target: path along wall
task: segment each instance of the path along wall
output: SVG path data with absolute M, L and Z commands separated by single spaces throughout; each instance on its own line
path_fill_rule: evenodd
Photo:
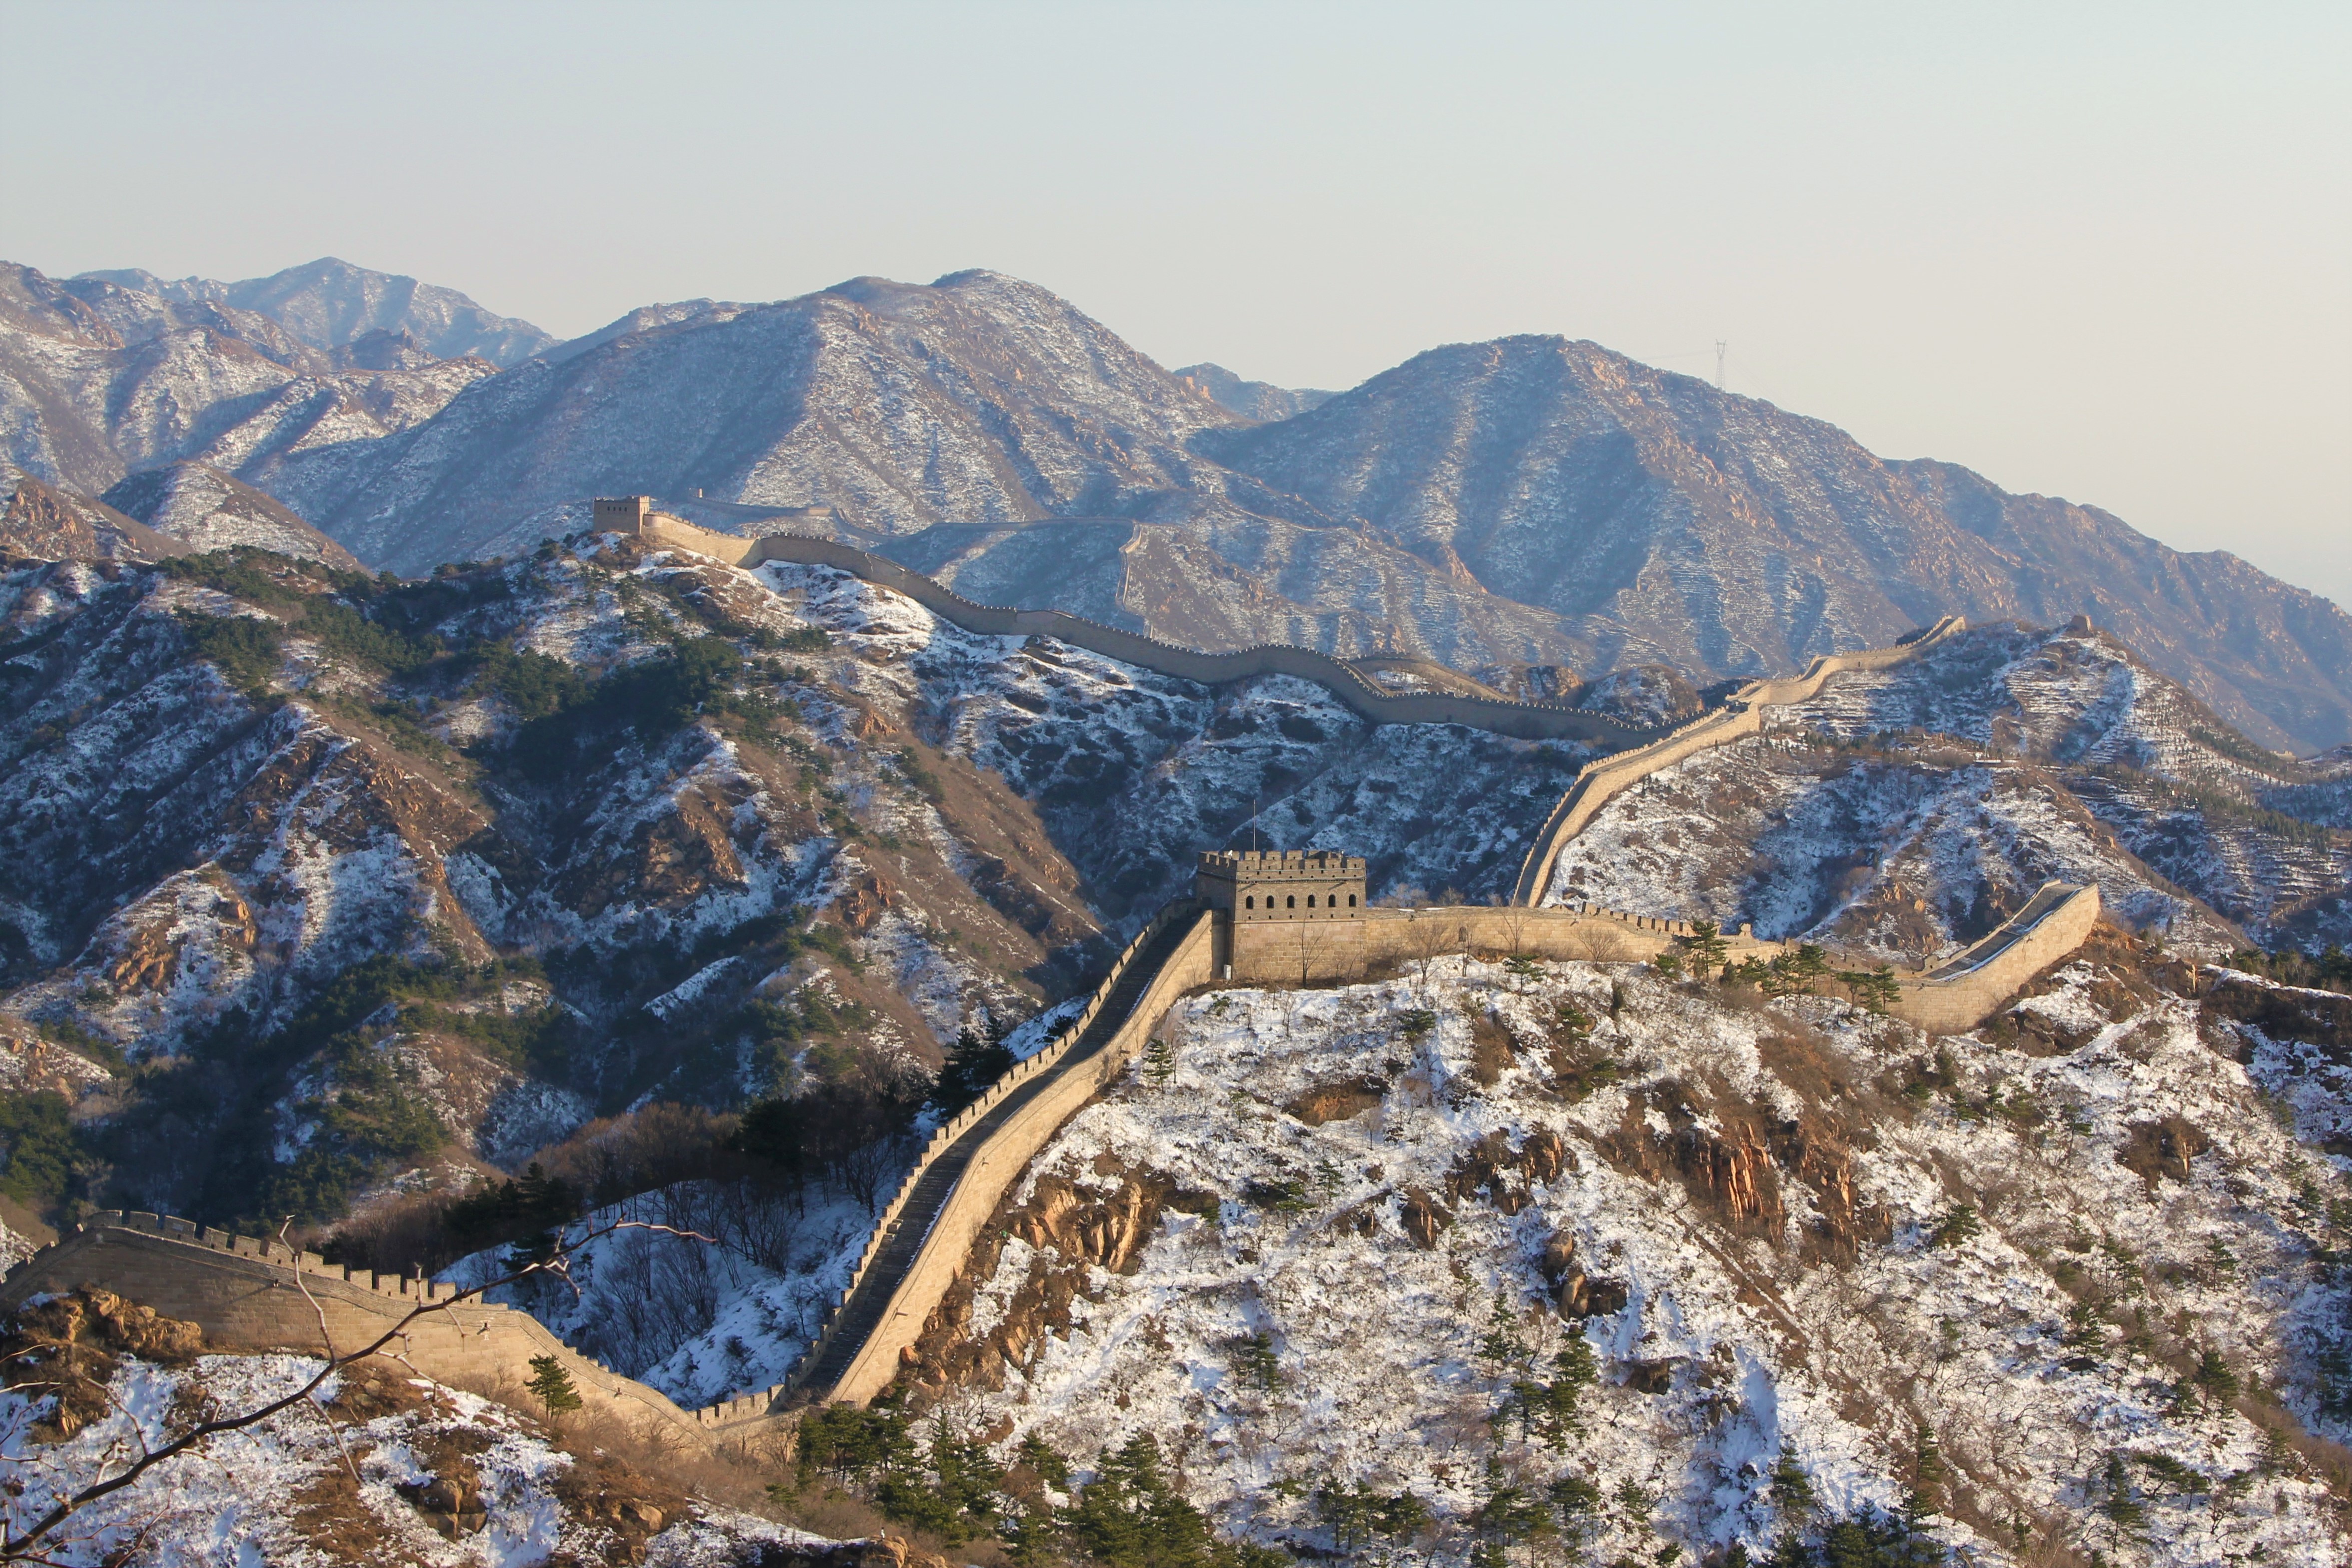
M 646 518 L 638 535 L 650 544 L 682 549 L 748 570 L 771 561 L 829 566 L 907 595 L 956 626 L 982 635 L 1045 637 L 1171 677 L 1213 685 L 1276 673 L 1321 684 L 1354 712 L 1374 723 L 1454 723 L 1525 739 L 1564 739 L 1616 748 L 1637 744 L 1660 732 L 1607 714 L 1562 703 L 1517 703 L 1454 693 L 1391 693 L 1329 655 L 1290 645 L 1262 645 L 1231 653 L 1213 653 L 1181 647 L 1059 612 L 982 605 L 963 598 L 929 576 L 877 556 L 827 540 L 778 533 L 753 539 L 706 531 L 664 513 Z
M 1904 662 L 1967 628 L 1965 618 L 1954 616 L 1892 647 L 1815 658 L 1801 677 L 1754 681 L 1740 689 L 1726 705 L 1645 745 L 1587 763 L 1553 810 L 1532 844 L 1511 899 L 1517 904 L 1532 908 L 1542 902 L 1561 850 L 1610 800 L 1643 779 L 1696 753 L 1760 732 L 1764 708 L 1804 701 L 1816 695 L 1831 675 L 1850 671 L 1883 669 Z
M 2028 904 L 1978 942 L 1919 977 L 1899 978 L 1900 994 L 1890 1009 L 1895 1015 L 1933 1033 L 1959 1033 L 1974 1027 L 2041 971 L 2072 954 L 2086 940 L 2102 909 L 2097 886 L 2046 883 Z
M 1358 919 L 1220 924 L 1213 960 L 1219 977 L 1249 984 L 1297 984 L 1359 978 L 1377 967 L 1464 952 L 1590 962 L 1647 962 L 1693 932 L 1690 923 L 1587 906 L 1578 909 L 1478 906 L 1440 907 L 1415 910 L 1369 909 Z M 1939 1034 L 1972 1029 L 2041 970 L 2072 953 L 2086 937 L 2101 909 L 2096 887 L 2046 883 L 2025 906 L 1975 944 L 1922 974 L 1897 975 L 1898 994 L 1888 1008 L 1895 1016 Z M 1793 943 L 1757 939 L 1745 927 L 1722 936 L 1730 957 L 1769 959 L 1791 950 Z
M 1179 996 L 1213 978 L 1214 916 L 1200 911 L 1188 913 L 1192 928 L 1164 962 L 1116 1034 L 1092 1057 L 1061 1078 L 998 1129 L 972 1159 L 934 1224 L 913 1267 L 895 1290 L 876 1330 L 826 1397 L 860 1405 L 888 1385 L 900 1371 L 901 1352 L 913 1345 L 961 1268 L 976 1237 L 1004 1194 L 1066 1121 L 1119 1076 L 1142 1049 L 1160 1018 Z M 977 1106 L 964 1116 L 974 1121 L 985 1110 Z M 1107 996 L 1117 973 L 1097 996 Z M 1008 1078 L 1000 1090 L 1020 1081 Z
M 317 1255 L 149 1214 L 106 1211 L 72 1236 L 13 1267 L 0 1289 L 0 1312 L 13 1311 L 36 1292 L 65 1292 L 94 1285 L 201 1327 L 210 1346 L 223 1350 L 327 1353 L 320 1331 L 321 1312 L 335 1352 L 348 1352 L 374 1341 L 417 1307 L 452 1300 L 456 1288 L 329 1265 Z M 688 1413 L 658 1392 L 579 1355 L 528 1312 L 470 1300 L 420 1317 L 387 1349 L 425 1377 L 483 1393 L 512 1394 L 530 1376 L 532 1357 L 555 1355 L 593 1410 L 614 1416 L 647 1439 L 703 1445 L 753 1413 L 726 1405 Z
M 1297 984 L 1360 978 L 1377 966 L 1402 964 L 1448 953 L 1521 954 L 1562 961 L 1647 962 L 1693 931 L 1689 923 L 1592 907 L 1535 909 L 1508 906 L 1440 906 L 1415 910 L 1370 909 L 1355 919 L 1219 923 L 1217 975 L 1244 984 Z M 1743 931 L 1723 937 L 1732 955 L 1771 957 L 1784 951 L 1786 944 L 1753 939 Z

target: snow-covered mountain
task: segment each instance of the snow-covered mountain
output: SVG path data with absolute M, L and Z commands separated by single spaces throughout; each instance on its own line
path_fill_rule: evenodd
M 299 342 L 330 354 L 377 333 L 405 334 L 434 358 L 479 357 L 504 368 L 556 345 L 558 339 L 525 321 L 495 315 L 462 293 L 403 276 L 383 274 L 329 257 L 264 277 L 230 282 L 194 277 L 166 280 L 141 268 L 88 271 L 69 282 L 94 279 L 180 305 L 218 305 L 267 317 Z
M 2299 763 L 2250 746 L 2178 684 L 2158 674 L 2118 639 L 2092 629 L 2032 630 L 2009 624 L 1974 628 L 1904 667 L 1837 677 L 1813 700 L 1776 713 L 1768 735 L 1686 759 L 1610 803 L 1561 855 L 1550 896 L 1754 925 L 1760 933 L 1855 944 L 1903 960 L 1980 934 L 2048 878 L 2100 884 L 2110 917 L 2134 928 L 2162 929 L 2176 944 L 2216 953 L 2247 932 L 2266 946 L 2352 944 L 2352 836 L 2331 826 L 2352 771 L 2340 757 Z
M 0 484 L 25 473 L 58 489 L 97 497 L 134 470 L 180 459 L 208 463 L 287 500 L 285 474 L 428 418 L 464 386 L 496 369 L 481 359 L 429 360 L 416 366 L 397 352 L 383 357 L 389 368 L 351 367 L 291 335 L 266 316 L 210 301 L 175 302 L 96 279 L 58 282 L 31 268 L 0 264 Z
M 2053 625 L 2088 613 L 2265 743 L 2333 744 L 2352 719 L 2352 616 L 2222 553 L 2185 554 L 2164 548 L 2098 509 L 2003 492 L 1968 470 L 1935 462 L 1884 462 L 1835 427 L 1633 362 L 1588 342 L 1522 336 L 1431 351 L 1286 422 L 1214 433 L 1201 451 L 1505 598 L 1549 610 L 1607 667 L 1648 658 L 1713 675 L 1793 668 L 1811 653 L 1876 645 L 1944 613 Z
M 104 503 L 198 552 L 248 547 L 354 571 L 362 568 L 358 560 L 274 498 L 206 464 L 176 461 L 134 473 L 108 490 Z
M 175 1068 L 173 1095 L 116 1111 L 120 1181 L 143 1208 L 218 1208 L 280 1185 L 326 1215 L 410 1161 L 457 1180 L 652 1096 L 729 1110 L 809 1071 L 803 1055 L 856 1021 L 856 1070 L 894 1093 L 920 1081 L 965 1026 L 1013 1022 L 1069 991 L 1114 940 L 1184 886 L 1197 851 L 1253 840 L 1366 854 L 1378 896 L 1488 898 L 1505 889 L 1581 753 L 1447 726 L 1370 726 L 1319 687 L 1279 677 L 1211 689 L 1048 643 L 965 634 L 897 595 L 829 570 L 774 563 L 751 574 L 608 541 L 400 586 L 266 554 L 16 567 L 0 584 L 10 644 L 0 748 L 0 1010 L 22 1037 Z M 1614 803 L 1563 858 L 1556 890 L 1672 916 L 1712 915 L 1865 951 L 1937 957 L 1983 933 L 2051 876 L 2095 878 L 2121 919 L 2216 955 L 2253 933 L 2314 947 L 2345 934 L 2352 850 L 2343 833 L 2285 814 L 2334 810 L 2344 771 L 2265 756 L 2109 638 L 1991 627 L 1897 675 L 1841 678 L 1772 735 L 1698 757 Z M 371 973 L 360 1012 L 317 1012 L 356 973 Z M 330 1132 L 344 1102 L 373 1107 L 355 1143 Z M 358 1033 L 392 1068 L 360 1072 L 346 1034 Z
M 973 597 L 1065 608 L 1202 647 L 1288 639 L 1342 654 L 1426 657 L 1508 689 L 1561 688 L 1639 664 L 1673 665 L 1696 682 L 1794 668 L 1813 653 L 1873 645 L 1943 613 L 2056 625 L 2085 612 L 2262 744 L 2320 748 L 2352 741 L 2352 617 L 2225 554 L 2170 552 L 2095 508 L 2006 492 L 1950 464 L 1880 460 L 1836 428 L 1562 338 L 1524 337 L 1433 350 L 1339 395 L 1285 402 L 1203 365 L 1171 374 L 1047 290 L 981 270 L 916 287 L 867 278 L 771 305 L 700 300 L 647 308 L 495 374 L 482 359 L 430 359 L 456 342 L 427 319 L 350 337 L 365 312 L 298 303 L 330 283 L 146 291 L 90 278 L 58 285 L 17 268 L 0 304 L 0 425 L 16 468 L 95 496 L 135 468 L 174 459 L 205 461 L 268 492 L 371 564 L 407 571 L 520 550 L 580 525 L 590 495 L 634 490 L 739 510 L 720 526 L 824 528 L 931 571 Z
M 1033 1433 L 1077 1461 L 1149 1434 L 1225 1532 L 1314 1553 L 1336 1544 L 1305 1475 L 1421 1500 L 1396 1548 L 1450 1563 L 1479 1538 L 1502 1488 L 1539 1499 L 1547 1531 L 1649 1560 L 1840 1524 L 1887 1530 L 1908 1493 L 1988 1563 L 2026 1530 L 2132 1562 L 2336 1552 L 2315 1446 L 2346 1411 L 2329 1144 L 2349 1126 L 2326 995 L 2195 972 L 2249 931 L 2313 946 L 2343 931 L 2352 838 L 2334 828 L 2352 771 L 2264 753 L 2112 636 L 1981 626 L 1893 671 L 1838 677 L 1760 737 L 1696 757 L 1612 803 L 1562 858 L 1557 891 L 1914 958 L 1953 952 L 2053 875 L 2095 879 L 2123 925 L 1982 1031 L 1939 1043 L 1839 1002 L 1673 985 L 1643 967 L 1443 962 L 1430 973 L 1304 993 L 1223 992 L 1182 1003 L 1160 1054 L 1066 1129 L 1013 1196 L 909 1370 L 915 1405 L 941 1409 L 1003 1450 Z M 105 1197 L 209 1221 L 297 1213 L 356 1263 L 446 1262 L 464 1191 L 494 1225 L 532 1161 L 568 1193 L 720 1239 L 631 1239 L 581 1260 L 580 1292 L 525 1302 L 603 1360 L 692 1403 L 775 1381 L 811 1338 L 911 1148 L 903 1130 L 962 1030 L 1013 1025 L 1018 1050 L 1208 847 L 1255 841 L 1367 854 L 1376 897 L 1487 897 L 1506 888 L 1580 753 L 1447 726 L 1368 726 L 1318 687 L 1278 677 L 1209 689 L 1040 639 L 974 636 L 843 573 L 777 563 L 748 574 L 625 541 L 583 538 L 404 584 L 250 551 L 163 561 L 17 563 L 0 581 L 0 1088 L 20 1131 L 73 1106 L 72 1155 L 18 1174 L 45 1205 Z M 1581 1342 L 1593 1360 L 1573 1404 L 1520 1419 L 1496 1401 Z M 782 1148 L 739 1139 L 761 1106 L 828 1116 Z M 501 1246 L 550 1221 L 523 1207 L 483 1239 Z

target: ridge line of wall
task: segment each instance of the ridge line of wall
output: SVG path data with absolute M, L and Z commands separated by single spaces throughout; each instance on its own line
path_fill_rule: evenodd
M 814 1370 L 832 1343 L 849 1302 L 859 1289 L 922 1176 L 966 1130 L 996 1108 L 1015 1089 L 1058 1067 L 1106 1006 L 1136 955 L 1171 922 L 1196 912 L 1192 900 L 1179 900 L 1163 906 L 1132 938 L 1079 1013 L 1064 1026 L 1048 1045 L 1005 1073 L 972 1104 L 936 1130 L 879 1215 L 845 1287 L 827 1310 L 823 1326 L 773 1394 L 796 1393 L 803 1380 Z M 934 1242 L 928 1239 L 908 1274 L 910 1281 L 926 1267 L 925 1258 Z M 1025 1124 L 1027 1110 L 991 1138 L 992 1145 L 1013 1126 Z M 986 1156 L 977 1152 L 963 1179 L 966 1183 Z M 840 1399 L 839 1389 L 849 1381 L 847 1371 L 827 1396 Z M 941 1216 L 960 1201 L 951 1193 Z M 852 1369 L 865 1362 L 867 1349 L 861 1349 Z M 897 1301 L 907 1288 L 904 1280 L 892 1298 Z M 939 1235 L 939 1219 L 933 1220 L 932 1237 Z
M 1800 677 L 1758 679 L 1744 686 L 1722 706 L 1645 745 L 1587 763 L 1551 812 L 1530 847 L 1510 901 L 1529 908 L 1540 905 L 1561 850 L 1609 801 L 1651 774 L 1698 752 L 1759 732 L 1764 707 L 1790 705 L 1815 696 L 1832 675 L 1855 670 L 1877 670 L 1899 665 L 1967 628 L 1964 616 L 1949 616 L 1889 647 L 1816 657 Z
M 653 513 L 640 526 L 638 537 L 749 570 L 772 561 L 828 566 L 902 594 L 965 630 L 990 636 L 1043 636 L 1171 677 L 1213 686 L 1267 674 L 1287 675 L 1323 686 L 1359 716 L 1373 723 L 1451 723 L 1524 739 L 1570 739 L 1623 747 L 1660 732 L 1606 714 L 1564 703 L 1507 701 L 1448 692 L 1390 692 L 1336 658 L 1293 644 L 1262 644 L 1223 654 L 1189 648 L 1055 610 L 1029 610 L 978 605 L 918 571 L 831 540 L 780 532 L 751 539 L 704 530 L 667 514 Z
M 147 1212 L 110 1210 L 12 1267 L 0 1287 L 0 1313 L 14 1311 L 37 1291 L 64 1292 L 92 1283 L 198 1325 L 223 1345 L 291 1347 L 309 1354 L 320 1352 L 318 1310 L 289 1279 L 298 1273 L 328 1314 L 337 1342 L 368 1343 L 416 1308 L 454 1301 L 458 1287 L 328 1264 L 320 1255 Z M 530 1311 L 475 1298 L 451 1304 L 408 1325 L 403 1357 L 420 1373 L 449 1381 L 525 1381 L 532 1354 L 553 1354 L 580 1385 L 632 1407 L 635 1426 L 666 1430 L 706 1445 L 714 1431 L 767 1413 L 771 1398 L 741 1395 L 689 1412 L 648 1385 L 618 1373 L 571 1347 Z

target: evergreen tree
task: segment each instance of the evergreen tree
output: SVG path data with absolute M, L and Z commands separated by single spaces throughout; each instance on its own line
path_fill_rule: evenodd
M 1099 1457 L 1096 1479 L 1082 1489 L 1066 1516 L 1070 1532 L 1090 1555 L 1111 1568 L 1201 1568 L 1212 1559 L 1213 1545 L 1204 1517 L 1174 1489 L 1163 1472 L 1157 1442 L 1147 1434 L 1138 1434 L 1115 1453 L 1107 1450 Z
M 548 1421 L 552 1425 L 562 1413 L 582 1408 L 583 1401 L 559 1358 L 550 1354 L 531 1358 L 529 1363 L 532 1374 L 526 1384 L 527 1389 L 541 1402 Z
M 1784 1516 L 1801 1517 L 1810 1511 L 1815 1500 L 1815 1492 L 1807 1473 L 1785 1447 L 1777 1459 L 1771 1479 L 1770 1495 L 1776 1506 Z
M 1268 1393 L 1277 1390 L 1283 1383 L 1281 1367 L 1269 1333 L 1263 1331 L 1235 1338 L 1231 1343 L 1234 1369 L 1238 1378 L 1248 1385 Z
M 1067 1492 L 1070 1487 L 1070 1475 L 1067 1459 L 1034 1430 L 1024 1436 L 1016 1451 L 1017 1462 L 1026 1466 L 1044 1482 L 1059 1491 Z
M 1939 1510 L 1942 1489 L 1948 1475 L 1931 1428 L 1923 1424 L 1918 1431 L 1909 1487 L 1905 1499 L 1905 1517 L 1915 1525 Z
M 1013 1056 L 991 1023 L 984 1027 L 964 1026 L 949 1053 L 928 1100 L 943 1121 L 974 1103 L 1016 1064 Z
M 1706 919 L 1691 921 L 1690 934 L 1675 939 L 1696 972 L 1703 975 L 1719 967 L 1725 963 L 1728 953 L 1728 944 L 1722 939 L 1717 922 Z
M 1520 1336 L 1518 1318 L 1508 1292 L 1498 1289 L 1494 1302 L 1488 1328 L 1479 1343 L 1478 1355 L 1502 1371 L 1524 1366 L 1530 1358 L 1530 1349 Z
M 1155 1088 L 1165 1088 L 1172 1079 L 1175 1063 L 1175 1053 L 1172 1044 L 1164 1035 L 1155 1034 L 1147 1044 L 1143 1063 L 1145 1079 Z
M 1891 964 L 1882 964 L 1874 971 L 1848 970 L 1836 972 L 1835 978 L 1847 986 L 1856 1002 L 1873 1014 L 1885 1014 L 1901 993 Z
M 2198 1387 L 2216 1402 L 2224 1403 L 2235 1397 L 2240 1388 L 2239 1380 L 2218 1352 L 2208 1350 L 2201 1354 L 2199 1367 L 2192 1375 L 2192 1380 Z

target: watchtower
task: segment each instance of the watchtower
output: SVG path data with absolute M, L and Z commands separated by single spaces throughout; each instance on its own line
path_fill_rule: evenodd
M 1285 921 L 1337 921 L 1360 919 L 1366 905 L 1367 871 L 1365 858 L 1333 851 L 1225 851 L 1202 852 L 1196 871 L 1196 896 L 1237 923 Z
M 593 502 L 593 531 L 599 533 L 617 533 L 632 536 L 641 535 L 645 521 L 653 511 L 652 497 L 641 495 L 615 498 L 597 497 Z

